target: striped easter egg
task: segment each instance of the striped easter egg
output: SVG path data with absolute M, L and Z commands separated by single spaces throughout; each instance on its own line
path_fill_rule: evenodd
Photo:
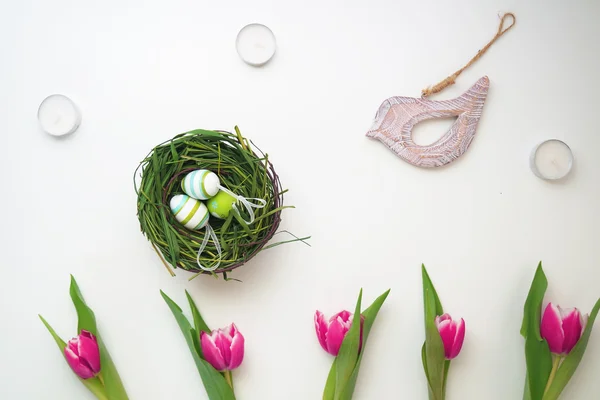
M 172 197 L 170 201 L 170 207 L 176 219 L 187 228 L 191 230 L 198 230 L 206 226 L 208 222 L 210 214 L 205 204 L 186 195 L 180 194 Z
M 219 190 L 220 181 L 217 175 L 211 171 L 199 169 L 188 173 L 184 178 L 181 183 L 182 190 L 189 196 L 195 199 L 202 200 L 206 200 L 216 195 Z

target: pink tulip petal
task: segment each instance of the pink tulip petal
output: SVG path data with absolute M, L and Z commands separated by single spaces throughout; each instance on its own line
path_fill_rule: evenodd
M 584 331 L 585 331 L 589 317 L 589 314 L 585 314 L 581 316 L 582 333 L 582 335 Z
M 76 375 L 83 379 L 88 379 L 94 377 L 94 372 L 86 365 L 82 364 L 80 359 L 78 355 L 74 353 L 68 345 L 64 350 L 64 355 L 67 362 L 70 366 Z
M 336 320 L 342 324 L 345 328 L 347 330 L 349 330 L 352 322 L 353 314 L 346 310 L 344 310 L 334 315 L 330 318 L 330 323 L 334 320 Z
M 79 336 L 78 349 L 78 354 L 80 358 L 80 362 L 89 366 L 94 373 L 98 373 L 100 370 L 100 357 L 99 348 L 96 339 L 92 336 L 82 335 Z
M 450 359 L 457 357 L 461 350 L 463 345 L 466 331 L 465 323 L 462 318 L 458 323 L 455 323 L 456 329 L 456 334 L 454 338 L 449 358 Z
M 456 324 L 452 320 L 444 319 L 439 323 L 438 328 L 444 347 L 445 355 L 447 359 L 451 358 L 453 344 L 456 336 L 457 330 Z
M 439 327 L 439 324 L 444 321 L 450 320 L 451 321 L 452 319 L 450 315 L 446 313 L 447 314 L 440 315 L 442 316 L 437 316 L 435 320 L 436 326 L 437 327 Z
M 566 354 L 570 353 L 570 352 L 579 340 L 581 336 L 582 332 L 582 320 L 580 312 L 576 308 L 567 312 L 563 319 L 562 324 L 562 328 L 564 332 L 564 341 L 562 347 L 562 352 Z
M 226 367 L 223 357 L 219 349 L 216 345 L 211 335 L 205 332 L 201 332 L 201 345 L 204 358 L 207 362 L 213 366 L 216 370 L 221 371 L 225 371 Z
M 542 317 L 540 330 L 542 338 L 546 340 L 552 353 L 558 354 L 562 353 L 565 336 L 562 325 L 562 322 L 559 308 L 550 303 L 549 303 L 546 308 Z
M 231 348 L 232 338 L 221 330 L 217 330 L 216 334 L 213 334 L 213 339 L 215 344 L 219 349 L 224 361 L 225 366 L 229 365 L 231 358 Z
M 328 351 L 327 347 L 326 338 L 328 329 L 328 325 L 325 320 L 324 316 L 321 312 L 317 310 L 315 314 L 314 320 L 316 332 L 319 342 L 322 347 L 325 351 Z
M 244 350 L 245 340 L 242 334 L 237 330 L 236 333 L 233 337 L 231 344 L 231 358 L 229 364 L 227 368 L 228 370 L 232 370 L 240 366 L 243 360 L 244 354 Z
M 239 332 L 236 325 L 233 323 L 232 323 L 227 327 L 226 326 L 225 330 L 232 339 L 233 339 L 235 335 Z
M 337 356 L 343 340 L 348 330 L 344 325 L 344 324 L 337 319 L 335 319 L 330 323 L 328 331 L 326 335 L 326 342 L 327 346 L 326 350 L 332 355 Z
M 74 338 L 70 340 L 69 340 L 67 348 L 68 347 L 74 354 L 78 355 L 78 338 Z

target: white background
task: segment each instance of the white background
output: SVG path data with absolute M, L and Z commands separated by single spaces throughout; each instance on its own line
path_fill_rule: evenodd
M 68 293 L 69 274 L 74 274 L 97 317 L 101 330 L 132 399 L 204 399 L 206 395 L 179 328 L 158 292 L 162 289 L 184 307 L 184 288 L 191 292 L 209 324 L 216 329 L 235 321 L 247 339 L 246 358 L 234 375 L 239 399 L 320 399 L 332 358 L 321 350 L 314 333 L 313 315 L 316 308 L 329 315 L 344 308 L 351 309 L 362 286 L 366 305 L 390 286 L 392 291 L 372 331 L 354 399 L 427 399 L 419 353 L 423 339 L 420 264 L 425 262 L 448 312 L 467 321 L 467 337 L 461 356 L 452 363 L 447 399 L 500 400 L 521 399 L 524 376 L 523 340 L 519 334 L 523 303 L 536 266 L 542 259 L 551 285 L 546 298 L 588 312 L 600 294 L 599 250 L 600 212 L 598 108 L 600 59 L 598 49 L 600 3 L 593 1 L 333 1 L 271 2 L 266 0 L 214 2 L 196 0 L 148 1 L 3 0 L 0 13 L 1 206 L 1 282 L 0 399 L 92 399 L 91 395 L 76 381 L 36 314 L 41 313 L 66 340 L 75 334 L 76 318 Z M 185 271 L 171 279 L 139 229 L 132 177 L 137 164 L 153 146 L 179 133 L 196 128 L 232 130 L 235 124 L 269 154 L 288 192 L 282 227 L 298 235 L 312 235 L 311 247 L 296 243 L 265 251 L 232 275 L 244 283 L 216 281 L 206 276 L 188 283 Z M 492 82 L 476 138 L 467 154 L 443 169 L 423 170 L 409 165 L 365 134 L 382 100 L 392 95 L 419 96 L 421 88 L 439 81 L 469 60 L 496 32 L 499 12 L 516 12 L 518 24 L 437 99 L 454 98 L 485 74 Z M 40 101 L 53 92 L 69 95 L 81 108 L 84 122 L 75 135 L 60 141 L 39 131 L 35 115 Z M 565 140 L 573 148 L 576 166 L 566 183 L 548 183 L 532 175 L 527 162 L 535 143 L 553 137 Z M 264 69 L 246 66 L 235 53 L 235 35 L 245 24 L 256 21 L 270 25 L 278 40 L 278 53 Z M 594 399 L 600 391 L 600 327 L 596 328 L 583 361 L 562 398 L 576 400 Z M 417 128 L 417 142 L 432 142 L 449 124 L 430 124 Z

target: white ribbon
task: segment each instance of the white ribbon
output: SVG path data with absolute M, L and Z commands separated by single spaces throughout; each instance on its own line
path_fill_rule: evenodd
M 211 272 L 215 270 L 219 267 L 221 260 L 222 255 L 222 251 L 220 243 L 214 231 L 211 226 L 207 224 L 205 227 L 205 233 L 204 237 L 197 254 L 197 264 L 202 270 Z M 202 265 L 200 261 L 200 256 L 206 247 L 210 236 L 213 240 L 218 254 L 218 259 L 217 264 L 209 268 Z
M 245 223 L 249 225 L 253 223 L 255 219 L 253 208 L 257 208 L 257 209 L 265 207 L 267 203 L 264 199 L 256 198 L 246 198 L 242 196 L 237 195 L 228 189 L 224 187 L 219 185 L 219 189 L 223 191 L 233 197 L 245 207 L 250 218 L 250 220 L 248 221 L 242 218 Z M 233 207 L 237 213 L 242 217 L 236 204 L 234 204 Z M 253 203 L 248 200 L 252 200 L 258 203 Z

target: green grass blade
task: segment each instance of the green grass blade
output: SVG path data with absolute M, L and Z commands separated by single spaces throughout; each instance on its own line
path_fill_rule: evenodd
M 78 334 L 83 330 L 87 330 L 96 336 L 99 348 L 101 360 L 101 373 L 104 379 L 104 384 L 108 398 L 117 400 L 127 400 L 128 397 L 121 379 L 109 353 L 97 329 L 96 321 L 94 313 L 87 305 L 82 295 L 75 278 L 71 276 L 70 294 L 78 316 Z
M 586 350 L 594 323 L 600 309 L 600 298 L 596 303 L 589 317 L 585 330 L 578 342 L 563 362 L 557 372 L 555 378 L 546 394 L 543 398 L 545 400 L 556 400 L 562 392 L 575 372 Z
M 161 295 L 167 304 L 174 316 L 182 332 L 187 343 L 207 393 L 210 400 L 235 400 L 234 394 L 231 388 L 226 381 L 224 377 L 207 362 L 201 358 L 200 354 L 196 346 L 194 338 L 197 334 L 195 330 L 184 315 L 180 307 L 163 292 L 160 291 Z

